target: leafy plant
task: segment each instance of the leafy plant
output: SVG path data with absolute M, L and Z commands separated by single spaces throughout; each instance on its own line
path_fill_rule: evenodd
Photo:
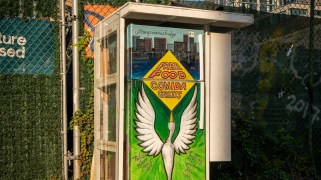
M 90 174 L 91 164 L 93 154 L 94 146 L 94 90 L 93 86 L 94 82 L 94 68 L 93 59 L 86 56 L 86 47 L 89 43 L 90 39 L 90 32 L 84 32 L 84 34 L 79 40 L 78 44 L 73 45 L 78 47 L 80 54 L 81 60 L 86 64 L 87 70 L 89 77 L 91 85 L 90 86 L 90 93 L 88 98 L 88 104 L 83 111 L 81 110 L 76 111 L 73 115 L 72 120 L 70 124 L 71 129 L 73 129 L 74 125 L 78 125 L 81 137 L 81 151 L 80 156 L 81 178 L 88 178 Z

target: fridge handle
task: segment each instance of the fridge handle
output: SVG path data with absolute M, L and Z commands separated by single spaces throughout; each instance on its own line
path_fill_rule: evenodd
M 199 129 L 204 129 L 204 103 L 205 95 L 204 78 L 204 58 L 203 41 L 203 36 L 204 35 L 200 34 L 198 36 L 199 47 L 199 51 L 200 67 L 200 87 L 200 114 Z

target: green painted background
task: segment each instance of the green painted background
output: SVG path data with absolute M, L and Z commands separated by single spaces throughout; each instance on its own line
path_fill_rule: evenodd
M 148 156 L 148 153 L 142 152 L 143 148 L 139 146 L 140 141 L 135 137 L 139 134 L 135 131 L 136 126 L 134 121 L 138 119 L 134 113 L 137 112 L 135 103 L 137 102 L 137 96 L 142 86 L 142 80 L 132 80 L 128 82 L 128 90 L 127 115 L 127 131 L 129 146 L 129 178 L 134 180 L 139 179 L 139 180 L 148 179 L 166 179 L 166 173 L 164 167 L 161 153 L 154 157 L 152 156 Z M 205 179 L 206 170 L 205 131 L 198 129 L 199 115 L 199 84 L 195 84 L 187 94 L 176 107 L 173 111 L 173 116 L 176 127 L 172 141 L 173 143 L 179 131 L 181 115 L 191 99 L 194 92 L 195 86 L 197 86 L 198 92 L 197 96 L 198 100 L 198 117 L 194 141 L 189 145 L 190 149 L 186 151 L 186 154 L 181 154 L 179 155 L 175 153 L 173 174 L 172 177 L 173 180 L 188 179 Z M 168 125 L 170 117 L 170 111 L 162 101 L 144 84 L 145 91 L 151 102 L 156 114 L 155 130 L 164 143 L 169 134 Z

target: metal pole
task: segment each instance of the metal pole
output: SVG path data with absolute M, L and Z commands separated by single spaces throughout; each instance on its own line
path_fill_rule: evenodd
M 73 47 L 73 99 L 73 111 L 75 112 L 79 110 L 79 55 L 78 46 L 74 45 L 78 43 L 79 32 L 78 13 L 78 0 L 73 0 L 72 3 L 72 14 L 73 18 L 72 25 L 72 41 L 74 46 Z M 73 132 L 73 153 L 75 160 L 74 158 L 73 165 L 73 175 L 75 180 L 80 179 L 80 165 L 78 157 L 79 157 L 80 151 L 80 134 L 78 125 L 74 125 Z
M 63 126 L 63 172 L 64 176 L 63 179 L 68 180 L 68 168 L 67 153 L 68 149 L 67 142 L 67 98 L 66 91 L 67 93 L 66 86 L 66 46 L 65 17 L 65 0 L 61 0 L 60 2 L 61 24 L 60 34 L 61 42 L 61 47 L 62 75 L 62 102 Z

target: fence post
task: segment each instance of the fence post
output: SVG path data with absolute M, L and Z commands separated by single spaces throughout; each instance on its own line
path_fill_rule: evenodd
M 65 26 L 66 28 L 65 19 L 65 0 L 60 0 L 60 9 L 61 21 L 60 36 L 61 42 L 60 40 L 61 56 L 61 66 L 62 86 L 62 117 L 63 123 L 62 121 L 63 137 L 63 178 L 64 180 L 68 180 L 68 163 L 67 159 L 68 154 L 67 153 L 68 149 L 67 142 L 67 130 L 68 126 L 67 121 L 67 97 L 66 92 L 67 94 L 66 85 L 66 37 Z
M 78 46 L 74 45 L 78 43 L 79 34 L 78 5 L 78 0 L 73 0 L 72 3 L 72 20 L 73 18 L 72 25 L 72 32 L 73 52 L 73 104 L 73 111 L 76 112 L 79 110 L 79 55 Z M 78 125 L 75 124 L 73 128 L 73 153 L 75 158 L 73 164 L 73 175 L 75 180 L 80 179 L 80 166 L 79 162 L 80 146 L 80 134 Z

